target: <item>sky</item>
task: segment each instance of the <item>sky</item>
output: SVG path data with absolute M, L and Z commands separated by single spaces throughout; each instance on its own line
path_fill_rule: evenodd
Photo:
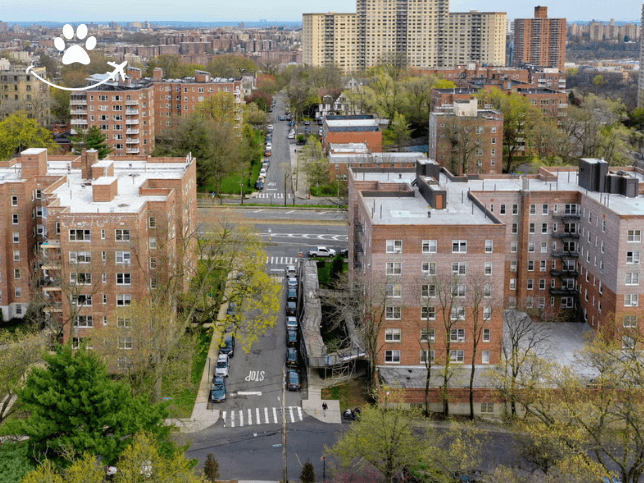
M 0 20 L 9 22 L 24 21 L 48 21 L 71 22 L 89 21 L 106 22 L 112 20 L 119 22 L 132 21 L 201 21 L 205 22 L 232 21 L 301 21 L 301 13 L 316 12 L 355 12 L 355 0 L 326 0 L 323 4 L 310 0 L 191 0 L 112 0 L 108 1 L 74 0 L 0 0 Z M 643 0 L 560 0 L 551 4 L 547 4 L 549 17 L 563 17 L 569 21 L 608 20 L 613 17 L 616 21 L 635 21 L 640 19 Z M 529 18 L 533 16 L 534 6 L 539 5 L 535 0 L 452 0 L 450 7 L 451 12 L 473 10 L 507 12 L 509 19 L 520 18 Z

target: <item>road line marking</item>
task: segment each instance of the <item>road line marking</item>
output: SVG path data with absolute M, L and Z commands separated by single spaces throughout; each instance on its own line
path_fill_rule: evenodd
M 260 415 L 259 408 L 256 408 L 256 418 L 257 424 L 261 424 L 261 420 Z
M 266 424 L 268 424 L 270 423 L 268 411 L 268 408 L 265 407 L 264 409 L 265 415 Z
M 235 425 L 234 416 L 235 412 L 233 411 L 231 411 L 231 427 L 233 427 L 234 429 Z
M 248 408 L 248 425 L 252 425 L 252 413 L 250 408 Z
M 288 407 L 291 419 L 291 422 L 294 423 L 295 421 L 293 413 L 293 407 L 289 407 L 289 409 Z
M 286 214 L 290 214 L 296 211 L 297 210 L 292 210 L 285 213 Z
M 266 257 L 266 264 L 270 263 L 269 262 L 269 257 Z
M 259 391 L 238 391 L 237 394 L 240 395 L 257 395 L 261 396 L 263 392 Z
M 263 209 L 260 209 L 252 212 L 257 213 L 264 211 Z
M 223 418 L 223 426 L 226 427 L 226 422 L 227 412 L 225 411 L 224 410 L 222 414 Z
M 329 212 L 327 211 L 323 211 L 325 212 L 320 212 L 317 214 L 322 215 L 323 215 Z
M 241 410 L 239 411 L 240 417 L 240 427 L 243 427 L 244 423 L 243 412 L 243 410 Z
M 297 409 L 299 417 L 300 422 L 303 418 L 302 413 L 302 408 L 298 406 Z
M 278 423 L 277 416 L 277 412 L 275 407 L 273 407 L 273 409 L 274 423 L 276 424 Z

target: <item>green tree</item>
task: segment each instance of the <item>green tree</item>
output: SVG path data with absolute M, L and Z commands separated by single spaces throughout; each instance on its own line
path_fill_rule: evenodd
M 415 466 L 426 457 L 428 448 L 425 440 L 418 437 L 413 433 L 414 413 L 387 407 L 390 402 L 400 402 L 393 396 L 387 401 L 393 389 L 383 388 L 379 394 L 379 403 L 375 406 L 370 406 L 363 409 L 359 420 L 353 423 L 330 450 L 326 449 L 327 453 L 338 458 L 343 467 L 356 466 L 369 464 L 381 473 L 383 481 L 390 482 L 395 473 L 406 466 Z
M 303 465 L 301 474 L 300 479 L 302 483 L 315 483 L 315 473 L 314 469 L 313 464 L 308 461 Z
M 102 455 L 108 463 L 113 463 L 129 442 L 128 437 L 140 430 L 149 430 L 162 440 L 167 438 L 172 428 L 162 424 L 168 413 L 163 405 L 152 405 L 140 398 L 132 399 L 128 386 L 108 378 L 105 365 L 96 353 L 83 349 L 73 351 L 69 345 L 57 349 L 55 355 L 44 355 L 45 367 L 32 369 L 23 388 L 18 391 L 21 408 L 29 412 L 28 418 L 10 420 L 2 428 L 3 434 L 20 434 L 28 436 L 33 455 L 58 460 L 70 452 Z
M 163 69 L 164 78 L 169 79 L 179 79 L 190 76 L 194 76 L 195 70 L 205 70 L 204 66 L 200 64 L 190 64 L 182 62 L 179 56 L 170 54 L 162 54 L 150 60 L 148 64 L 147 75 L 151 78 L 154 68 L 159 67 Z
M 323 148 L 320 141 L 315 136 L 310 135 L 306 144 L 299 149 L 298 156 L 298 166 L 305 173 L 307 180 L 308 186 L 323 186 L 329 183 L 329 164 Z
M 215 483 L 219 476 L 219 464 L 215 457 L 213 453 L 208 453 L 204 468 L 204 475 L 206 478 L 206 480 L 212 483 Z
M 107 143 L 107 135 L 102 132 L 99 126 L 93 124 L 85 133 L 78 135 L 76 139 L 72 143 L 73 150 L 78 153 L 84 149 L 93 149 L 97 150 L 99 159 L 103 159 L 109 155 L 113 150 Z
M 52 152 L 58 149 L 57 145 L 53 140 L 51 132 L 40 126 L 35 119 L 29 119 L 24 111 L 19 111 L 7 117 L 4 121 L 0 122 L 0 159 L 6 159 L 28 148 L 46 148 Z
M 232 78 L 240 77 L 243 73 L 248 72 L 250 73 L 259 71 L 258 65 L 251 59 L 238 55 L 216 55 L 207 65 L 205 69 L 214 77 L 221 77 Z
M 236 106 L 235 99 L 232 93 L 223 91 L 216 93 L 197 105 L 196 109 L 217 123 L 222 123 L 226 122 L 230 123 L 234 121 L 236 113 Z
M 392 121 L 391 122 L 390 128 L 393 134 L 394 141 L 398 150 L 401 151 L 403 144 L 410 139 L 411 135 L 411 130 L 410 125 L 402 114 L 396 112 Z
M 29 456 L 29 448 L 26 442 L 17 443 L 12 441 L 5 441 L 0 448 L 0 483 L 18 483 L 31 471 L 37 466 Z
M 42 465 L 38 466 L 35 470 L 26 475 L 21 481 L 21 483 L 65 483 L 64 478 L 59 473 L 53 462 L 49 460 L 45 460 Z

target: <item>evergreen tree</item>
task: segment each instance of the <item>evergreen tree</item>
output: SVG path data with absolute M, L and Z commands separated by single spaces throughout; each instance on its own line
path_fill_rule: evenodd
M 75 152 L 79 152 L 83 149 L 94 149 L 98 151 L 99 155 L 99 159 L 103 159 L 114 150 L 107 144 L 107 135 L 102 133 L 100 128 L 96 125 L 92 125 L 84 134 L 78 136 L 77 140 L 72 142 L 73 148 Z
M 307 461 L 303 466 L 301 475 L 300 479 L 302 483 L 315 483 L 315 474 L 313 464 Z
M 204 469 L 204 473 L 207 480 L 212 483 L 215 483 L 219 475 L 219 464 L 212 453 L 207 455 Z
M 164 405 L 153 405 L 143 398 L 132 398 L 128 385 L 109 379 L 105 366 L 100 357 L 92 351 L 82 349 L 73 351 L 69 345 L 57 349 L 57 354 L 44 356 L 46 368 L 34 367 L 30 373 L 23 388 L 17 392 L 23 408 L 30 415 L 25 419 L 15 419 L 7 422 L 2 428 L 2 434 L 19 434 L 28 436 L 32 455 L 57 460 L 72 450 L 78 454 L 102 455 L 107 463 L 111 465 L 131 442 L 130 436 L 140 431 L 148 431 L 154 434 L 171 453 L 175 447 L 166 442 L 172 428 L 162 424 L 168 413 Z

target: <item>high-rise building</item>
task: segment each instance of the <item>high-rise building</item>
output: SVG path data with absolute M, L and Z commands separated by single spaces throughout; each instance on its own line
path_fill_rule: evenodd
M 477 12 L 449 13 L 449 0 L 356 0 L 356 14 L 304 14 L 302 39 L 305 64 L 320 66 L 333 64 L 348 72 L 365 69 L 383 63 L 392 63 L 403 66 L 434 67 L 473 61 L 493 65 L 503 65 L 505 61 L 506 14 Z
M 644 69 L 640 69 L 638 81 L 638 107 L 644 107 Z M 640 65 L 644 67 L 644 29 L 641 29 L 640 36 Z M 642 20 L 644 23 L 644 4 L 642 7 Z
M 566 18 L 547 18 L 547 6 L 536 6 L 533 19 L 515 19 L 513 65 L 529 64 L 546 67 L 553 67 L 563 71 L 565 60 L 566 32 Z
M 24 69 L 11 69 L 9 65 L 6 70 L 0 71 L 0 121 L 19 110 L 25 110 L 29 116 L 36 119 L 43 125 L 48 125 L 50 121 L 50 114 L 51 100 L 49 92 L 49 86 L 37 79 L 29 73 L 26 73 Z M 45 67 L 34 67 L 33 71 L 41 77 L 46 77 L 46 71 Z

